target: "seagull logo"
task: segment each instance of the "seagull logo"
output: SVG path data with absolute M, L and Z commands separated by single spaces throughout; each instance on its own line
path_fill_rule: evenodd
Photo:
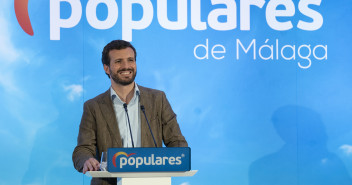
M 122 152 L 118 152 L 113 156 L 112 160 L 114 167 L 117 167 L 116 162 L 116 158 L 121 155 L 128 157 L 132 156 L 130 155 L 134 155 L 137 153 L 126 154 L 128 153 Z
M 33 36 L 34 34 L 31 23 L 29 18 L 28 11 L 28 0 L 14 0 L 14 5 L 16 17 L 18 21 L 19 24 L 24 31 L 29 35 Z

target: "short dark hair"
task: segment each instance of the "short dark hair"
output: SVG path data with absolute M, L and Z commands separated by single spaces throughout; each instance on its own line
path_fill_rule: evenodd
M 136 61 L 136 58 L 137 54 L 135 49 L 131 43 L 127 41 L 121 40 L 113 40 L 105 46 L 102 52 L 102 63 L 106 65 L 110 66 L 110 59 L 109 52 L 112 50 L 120 50 L 128 48 L 130 48 L 134 51 L 135 59 Z
M 130 42 L 123 40 L 113 40 L 105 46 L 102 52 L 102 64 L 104 65 L 110 66 L 110 59 L 109 52 L 112 50 L 120 50 L 128 48 L 131 48 L 134 52 L 134 56 L 136 61 L 136 57 L 137 55 L 136 50 Z M 107 75 L 110 79 L 110 75 L 107 74 Z

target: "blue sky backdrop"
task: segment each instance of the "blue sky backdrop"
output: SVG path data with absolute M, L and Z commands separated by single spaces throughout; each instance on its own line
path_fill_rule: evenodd
M 251 8 L 251 30 L 242 32 L 239 28 L 239 12 L 237 16 L 237 28 L 229 31 L 217 31 L 207 26 L 207 30 L 201 31 L 194 30 L 190 23 L 190 9 L 186 29 L 173 31 L 162 28 L 157 20 L 156 1 L 153 1 L 154 17 L 150 26 L 142 30 L 134 30 L 132 43 L 137 50 L 137 84 L 165 91 L 176 114 L 183 133 L 192 149 L 192 169 L 200 170 L 194 177 L 172 179 L 175 185 L 211 185 L 215 184 L 242 185 L 302 185 L 315 184 L 319 185 L 352 184 L 352 66 L 350 57 L 352 39 L 351 32 L 352 2 L 348 0 L 332 1 L 322 0 L 321 6 L 309 6 L 322 15 L 324 22 L 322 27 L 315 31 L 302 31 L 296 27 L 299 20 L 313 21 L 298 12 L 298 1 L 293 1 L 296 8 L 296 15 L 290 18 L 280 18 L 279 21 L 292 20 L 293 29 L 286 31 L 275 31 L 266 24 L 265 11 L 266 3 L 262 9 Z M 50 40 L 50 18 L 49 1 L 41 0 L 29 1 L 28 9 L 35 36 L 28 36 L 21 28 L 16 19 L 13 0 L 0 1 L 0 148 L 3 167 L 0 174 L 0 184 L 29 184 L 34 185 L 51 184 L 89 184 L 90 179 L 74 170 L 71 157 L 75 145 L 84 102 L 107 90 L 111 84 L 101 65 L 101 50 L 110 40 L 121 39 L 121 2 L 117 1 L 119 12 L 118 20 L 112 28 L 105 30 L 97 30 L 88 24 L 85 14 L 86 0 L 82 1 L 83 13 L 79 24 L 72 28 L 61 29 L 61 39 L 57 41 Z M 239 61 L 236 58 L 236 39 L 248 46 L 255 38 L 258 48 L 266 43 L 272 45 L 278 39 L 281 45 L 308 45 L 312 48 L 317 45 L 328 45 L 328 60 L 312 60 L 311 68 L 301 69 L 297 63 L 302 61 L 296 53 L 296 60 L 287 61 L 283 59 L 265 61 L 259 58 L 253 60 L 252 50 L 246 55 L 242 50 Z M 207 39 L 210 48 L 219 43 L 227 49 L 223 59 L 198 60 L 192 51 L 197 44 L 205 44 Z M 202 21 L 207 21 L 207 16 L 212 10 L 227 7 L 223 5 L 213 5 L 208 1 L 202 1 Z M 176 1 L 169 1 L 168 14 L 170 20 L 176 20 Z M 62 2 L 61 7 L 61 18 L 68 18 L 71 13 L 70 4 Z M 107 16 L 106 6 L 100 4 L 97 8 L 97 17 L 103 21 Z M 142 18 L 142 7 L 134 6 L 133 20 Z M 322 57 L 322 50 L 317 50 L 317 55 Z M 204 54 L 204 50 L 199 49 L 198 55 Z M 240 3 L 236 0 L 238 13 Z M 225 22 L 226 16 L 218 19 Z

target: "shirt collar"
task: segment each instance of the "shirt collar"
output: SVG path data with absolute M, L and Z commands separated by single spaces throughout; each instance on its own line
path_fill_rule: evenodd
M 110 90 L 111 94 L 111 98 L 112 102 L 113 102 L 117 103 L 115 102 L 116 100 L 118 102 L 122 104 L 126 103 L 122 101 L 119 97 L 115 91 L 112 87 L 111 85 Z M 135 81 L 134 83 L 134 94 L 130 102 L 131 104 L 131 102 L 135 101 L 135 98 L 136 100 L 138 94 L 140 94 L 140 92 L 137 84 L 136 83 Z

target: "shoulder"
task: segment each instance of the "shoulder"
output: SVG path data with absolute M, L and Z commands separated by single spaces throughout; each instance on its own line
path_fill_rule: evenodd
M 158 105 L 160 104 L 164 104 L 162 103 L 167 101 L 167 99 L 165 93 L 163 91 L 154 89 L 141 86 L 138 85 L 138 87 L 140 91 L 140 96 L 142 100 L 146 103 L 153 103 Z
M 110 99 L 110 89 L 109 89 L 103 93 L 100 94 L 93 98 L 88 100 L 84 103 L 86 107 L 87 106 L 93 106 L 103 102 Z
M 142 95 L 143 94 L 148 95 L 161 96 L 165 94 L 163 91 L 155 89 L 145 87 L 138 85 L 138 87 Z

